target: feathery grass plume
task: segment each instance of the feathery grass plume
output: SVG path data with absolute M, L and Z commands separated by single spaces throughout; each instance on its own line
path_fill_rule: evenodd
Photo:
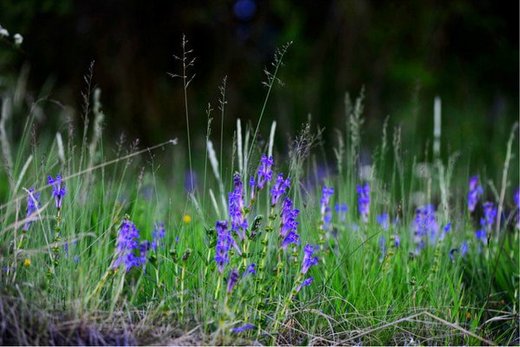
M 276 125 L 277 125 L 276 121 L 273 121 L 271 127 L 269 139 L 268 150 L 268 157 L 272 157 L 273 155 L 274 137 L 275 137 Z
M 223 208 L 225 214 L 227 214 L 227 206 L 225 196 L 224 185 L 220 173 L 219 169 L 219 165 L 213 145 L 212 141 L 208 140 L 206 144 L 210 162 L 213 172 L 218 184 L 219 188 L 221 201 Z M 210 195 L 211 193 L 211 187 L 210 189 Z
M 81 93 L 83 101 L 82 110 L 83 128 L 80 157 L 79 162 L 81 168 L 84 164 L 84 156 L 86 155 L 87 145 L 87 136 L 90 120 L 90 116 L 91 110 L 90 106 L 91 100 L 91 96 L 93 88 L 92 83 L 94 73 L 94 69 L 95 61 L 93 60 L 89 65 L 88 72 L 83 76 L 83 80 L 85 84 L 85 89 Z
M 273 71 L 269 71 L 269 69 L 265 68 L 264 72 L 268 80 L 261 83 L 267 87 L 267 92 L 259 116 L 258 121 L 253 134 L 252 141 L 249 152 L 247 155 L 248 159 L 251 156 L 258 133 L 262 119 L 266 110 L 267 104 L 269 100 L 270 95 L 275 82 L 278 82 L 278 84 L 283 85 L 282 81 L 278 77 L 279 70 L 283 65 L 283 59 L 293 41 L 291 41 L 282 46 L 282 48 L 275 51 L 274 60 L 272 64 Z
M 289 171 L 291 174 L 292 179 L 295 184 L 295 188 L 297 188 L 303 174 L 303 166 L 306 160 L 309 156 L 312 148 L 320 143 L 322 138 L 323 129 L 318 128 L 315 134 L 311 129 L 310 122 L 306 122 L 298 134 L 291 143 L 289 151 Z M 294 196 L 301 191 L 298 189 L 294 191 Z
M 211 129 L 211 124 L 213 120 L 213 117 L 211 117 L 211 113 L 213 110 L 210 103 L 208 102 L 206 109 L 207 122 L 205 139 L 206 145 L 206 149 L 208 146 L 208 142 L 210 141 Z M 202 204 L 205 208 L 206 205 L 205 202 L 206 200 L 207 186 L 207 165 L 209 153 L 208 151 L 205 151 L 204 166 L 204 170 L 203 195 L 203 199 Z
M 89 145 L 89 167 L 93 166 L 96 160 L 96 154 L 97 147 L 101 139 L 103 127 L 103 123 L 105 116 L 102 110 L 102 105 L 100 100 L 101 94 L 100 88 L 95 88 L 93 95 L 93 103 L 94 103 L 92 111 L 94 116 L 93 131 L 91 141 Z
M 441 124 L 441 99 L 439 96 L 435 96 L 434 101 L 434 134 L 433 150 L 434 158 L 438 159 L 440 155 L 441 139 L 441 129 L 442 131 Z
M 63 140 L 60 132 L 57 132 L 56 135 L 56 142 L 58 150 L 58 158 L 59 158 L 62 165 L 66 164 L 65 163 L 65 152 L 63 142 Z
M 244 177 L 244 161 L 243 152 L 242 131 L 241 122 L 240 118 L 237 118 L 236 124 L 237 142 L 237 149 L 238 163 L 239 171 L 240 175 Z
M 474 212 L 480 196 L 482 195 L 483 191 L 482 187 L 479 183 L 479 178 L 477 175 L 473 176 L 469 179 L 469 189 L 467 198 L 468 208 L 469 212 Z
M 338 173 L 338 176 L 341 177 L 343 176 L 343 158 L 345 154 L 345 145 L 343 137 L 343 135 L 340 130 L 336 129 L 337 141 L 337 147 L 334 147 L 333 149 L 336 160 Z
M 219 106 L 218 107 L 221 112 L 220 135 L 220 154 L 219 158 L 221 163 L 223 160 L 223 149 L 224 135 L 223 137 L 224 129 L 225 106 L 227 103 L 226 96 L 227 76 L 224 76 L 222 82 L 218 87 L 220 94 L 218 101 Z M 224 176 L 223 175 L 222 171 L 220 171 L 220 177 Z
M 345 98 L 345 111 L 347 115 L 348 119 L 348 132 L 350 135 L 349 141 L 350 151 L 349 155 L 350 157 L 350 168 L 356 168 L 358 164 L 361 140 L 361 129 L 364 122 L 362 116 L 364 108 L 363 105 L 365 91 L 365 87 L 362 87 L 358 96 L 355 101 L 355 103 L 353 106 L 349 93 L 346 93 Z
M 506 191 L 508 184 L 507 178 L 509 169 L 510 162 L 513 155 L 512 150 L 512 146 L 516 135 L 518 131 L 519 124 L 517 121 L 513 126 L 511 130 L 509 138 L 507 143 L 506 156 L 502 173 L 501 187 L 500 194 L 498 201 L 498 209 L 497 213 L 499 217 L 496 220 L 495 230 L 495 234 L 498 235 L 500 230 L 501 219 L 500 217 L 502 214 Z
M 405 185 L 404 166 L 401 153 L 402 150 L 401 145 L 401 127 L 395 127 L 393 134 L 393 141 L 392 141 L 394 153 L 393 167 L 392 174 L 393 172 L 392 182 L 392 186 L 396 187 L 399 186 L 400 190 L 400 198 L 397 202 L 403 214 L 407 212 L 407 201 L 405 201 Z M 399 179 L 399 185 L 397 185 L 396 180 L 396 172 Z
M 33 155 L 31 154 L 26 161 L 23 166 L 18 176 L 18 178 L 15 185 L 15 191 L 18 191 L 18 187 L 19 188 L 26 173 L 33 159 Z
M 183 83 L 184 100 L 185 112 L 186 126 L 187 136 L 188 158 L 189 162 L 189 172 L 192 173 L 193 171 L 192 161 L 191 144 L 189 116 L 188 93 L 188 88 L 191 83 L 197 74 L 190 74 L 189 70 L 194 66 L 197 57 L 191 57 L 192 52 L 193 54 L 193 49 L 188 49 L 188 41 L 183 33 L 181 42 L 182 50 L 182 56 L 173 55 L 174 58 L 182 64 L 182 71 L 180 75 L 179 74 L 167 73 L 173 78 L 180 78 Z M 190 177 L 190 181 L 191 191 L 195 190 L 194 183 L 192 177 Z
M 5 171 L 8 177 L 11 190 L 14 192 L 14 188 L 15 184 L 12 170 L 13 170 L 12 154 L 10 144 L 6 130 L 6 125 L 7 121 L 11 118 L 12 114 L 11 105 L 11 99 L 7 96 L 2 99 L 2 107 L 0 117 L 0 142 L 2 149 L 2 153 Z

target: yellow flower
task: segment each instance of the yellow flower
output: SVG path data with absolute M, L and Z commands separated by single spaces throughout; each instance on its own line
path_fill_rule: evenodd
M 186 225 L 187 224 L 191 223 L 192 219 L 192 217 L 190 215 L 186 214 L 183 217 L 183 221 Z
M 25 267 L 29 267 L 31 264 L 31 260 L 27 258 L 25 260 L 24 258 L 23 265 Z

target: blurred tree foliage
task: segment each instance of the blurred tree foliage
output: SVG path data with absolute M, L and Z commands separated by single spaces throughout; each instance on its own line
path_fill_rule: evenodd
M 477 153 L 490 155 L 489 144 L 502 144 L 508 128 L 518 116 L 518 2 L 474 1 L 464 0 L 442 1 L 377 1 L 373 0 L 327 1 L 242 0 L 228 1 L 146 1 L 122 0 L 104 1 L 1 0 L 0 5 L 0 24 L 12 33 L 19 32 L 26 38 L 20 50 L 0 41 L 0 74 L 4 81 L 15 78 L 23 64 L 30 66 L 29 85 L 34 92 L 51 83 L 53 97 L 80 108 L 83 78 L 91 61 L 96 60 L 94 82 L 102 88 L 108 128 L 119 130 L 124 129 L 150 143 L 174 135 L 182 138 L 185 131 L 181 80 L 170 79 L 166 72 L 179 72 L 180 66 L 171 55 L 179 54 L 182 33 L 186 33 L 197 59 L 194 70 L 197 75 L 188 92 L 193 126 L 202 140 L 206 122 L 205 108 L 208 102 L 216 105 L 219 84 L 224 76 L 228 76 L 228 94 L 227 131 L 231 132 L 236 117 L 256 122 L 265 91 L 261 86 L 264 66 L 269 66 L 275 47 L 294 40 L 281 75 L 286 87 L 276 89 L 265 120 L 278 119 L 282 134 L 293 133 L 311 113 L 314 123 L 327 127 L 330 136 L 333 128 L 343 126 L 343 98 L 346 91 L 356 94 L 364 84 L 366 91 L 366 117 L 365 140 L 372 143 L 379 139 L 382 121 L 389 113 L 393 124 L 403 124 L 405 137 L 413 133 L 410 144 L 423 145 L 431 135 L 433 96 L 442 96 L 446 143 L 445 152 L 461 147 L 475 146 Z

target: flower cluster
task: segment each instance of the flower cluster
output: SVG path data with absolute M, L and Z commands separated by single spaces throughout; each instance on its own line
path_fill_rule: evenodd
M 335 204 L 335 210 L 338 215 L 341 222 L 345 222 L 346 220 L 346 215 L 348 211 L 348 205 L 345 203 Z
M 480 184 L 479 185 L 479 180 L 478 176 L 474 176 L 470 178 L 469 182 L 468 203 L 468 208 L 469 212 L 473 212 L 475 209 L 479 199 L 483 192 L 483 190 Z
M 139 231 L 133 223 L 129 219 L 124 219 L 119 230 L 116 245 L 116 258 L 112 266 L 114 269 L 118 267 L 123 264 L 128 272 L 132 267 L 142 265 L 141 258 L 136 256 L 135 252 L 139 247 Z
M 234 190 L 229 193 L 229 211 L 231 222 L 231 228 L 239 237 L 242 241 L 246 235 L 245 231 L 248 226 L 247 220 L 243 212 L 244 208 L 244 200 L 243 187 L 241 179 L 239 174 L 236 172 L 233 178 L 234 186 Z
M 476 231 L 475 234 L 476 238 L 482 242 L 482 243 L 487 244 L 487 239 L 490 232 L 497 216 L 497 209 L 492 202 L 485 202 L 483 205 L 483 216 L 480 221 L 481 228 Z
M 287 189 L 290 185 L 290 179 L 288 178 L 284 179 L 283 174 L 280 173 L 277 178 L 275 185 L 272 187 L 271 192 L 271 205 L 274 206 L 277 204 L 281 196 L 285 193 Z
M 368 220 L 369 213 L 370 207 L 370 187 L 368 183 L 363 184 L 365 185 L 357 185 L 358 203 L 358 210 L 362 220 L 366 223 Z
M 28 192 L 27 200 L 27 204 L 26 219 L 28 219 L 38 210 L 39 204 L 40 193 L 34 191 L 34 188 L 30 188 Z M 31 220 L 27 220 L 24 225 L 23 230 L 26 231 L 28 230 L 32 222 Z
M 377 223 L 378 223 L 384 231 L 388 230 L 390 225 L 389 222 L 389 217 L 388 213 L 383 213 L 379 215 L 376 218 Z
M 155 224 L 154 229 L 152 233 L 152 238 L 151 249 L 155 250 L 156 251 L 159 245 L 161 240 L 163 239 L 165 235 L 165 231 L 164 224 L 159 222 Z
M 320 202 L 320 210 L 322 222 L 322 230 L 329 230 L 330 228 L 330 224 L 332 219 L 331 210 L 329 206 L 331 197 L 334 193 L 334 189 L 331 187 L 324 186 L 322 189 L 322 196 Z
M 262 155 L 259 168 L 258 167 L 257 180 L 257 186 L 258 190 L 260 190 L 264 188 L 265 184 L 271 180 L 272 176 L 272 167 L 274 163 L 272 156 L 270 157 L 265 156 L 267 155 Z
M 229 262 L 229 252 L 231 247 L 235 247 L 239 251 L 238 247 L 235 242 L 228 229 L 228 225 L 227 221 L 217 221 L 216 225 L 217 239 L 215 259 L 219 272 L 222 273 L 225 267 Z
M 241 333 L 245 331 L 251 330 L 256 328 L 255 325 L 254 325 L 250 323 L 246 323 L 241 326 L 237 327 L 231 329 L 231 332 L 236 334 Z
M 297 229 L 298 223 L 296 219 L 299 213 L 298 209 L 293 208 L 293 203 L 289 198 L 285 198 L 282 205 L 281 218 L 281 222 L 280 235 L 282 239 L 282 248 L 286 249 L 289 244 L 293 243 L 295 244 L 299 242 L 299 236 L 297 233 Z
M 228 278 L 227 287 L 227 292 L 230 293 L 232 293 L 231 292 L 238 281 L 239 279 L 239 273 L 237 269 L 233 269 L 230 273 Z
M 313 246 L 309 244 L 307 244 L 304 248 L 304 257 L 302 263 L 302 265 L 301 272 L 304 276 L 312 266 L 317 265 L 319 261 L 318 257 L 314 256 L 314 252 L 318 249 Z
M 416 252 L 417 254 L 425 245 L 424 241 L 426 237 L 431 241 L 435 241 L 438 233 L 439 228 L 436 217 L 434 207 L 431 205 L 425 205 L 427 206 L 420 207 L 416 209 L 416 214 L 413 222 L 414 236 L 414 241 L 417 245 Z
M 55 200 L 56 207 L 59 211 L 60 210 L 62 206 L 62 202 L 64 195 L 65 197 L 66 191 L 65 185 L 62 181 L 62 179 L 61 175 L 57 175 L 56 178 L 51 177 L 53 176 L 48 176 L 48 184 L 52 186 L 52 194 Z

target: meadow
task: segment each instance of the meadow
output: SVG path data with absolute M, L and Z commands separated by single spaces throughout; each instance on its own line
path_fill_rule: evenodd
M 497 150 L 504 160 L 496 181 L 485 175 L 486 169 L 472 171 L 459 165 L 459 154 L 441 155 L 441 129 L 436 129 L 433 143 L 427 146 L 427 160 L 419 162 L 409 148 L 402 149 L 402 129 L 387 118 L 381 128 L 381 142 L 373 149 L 363 144 L 363 93 L 354 99 L 346 94 L 344 124 L 339 125 L 336 144 L 324 144 L 320 128 L 305 123 L 286 151 L 276 151 L 277 124 L 268 118 L 269 99 L 276 85 L 287 45 L 277 52 L 272 66 L 266 70 L 266 96 L 256 124 L 248 125 L 237 120 L 232 143 L 227 148 L 220 120 L 228 116 L 225 80 L 221 87 L 217 109 L 207 108 L 208 125 L 204 132 L 186 128 L 186 138 L 169 140 L 142 149 L 137 141 L 105 139 L 101 89 L 94 88 L 87 74 L 81 125 L 67 120 L 67 108 L 42 98 L 28 103 L 22 81 L 3 94 L 0 125 L 3 167 L 0 173 L 0 283 L 0 344 L 151 344 L 386 345 L 516 345 L 520 343 L 518 324 L 519 255 L 518 124 L 511 124 L 511 134 Z M 186 50 L 179 58 L 182 68 L 179 76 L 185 91 L 185 115 L 189 125 L 190 59 Z M 59 119 L 59 129 L 50 130 L 40 119 Z M 204 141 L 206 151 L 194 152 L 190 141 Z M 325 146 L 334 147 L 334 157 L 326 159 Z M 361 160 L 361 151 L 370 151 L 370 162 Z

